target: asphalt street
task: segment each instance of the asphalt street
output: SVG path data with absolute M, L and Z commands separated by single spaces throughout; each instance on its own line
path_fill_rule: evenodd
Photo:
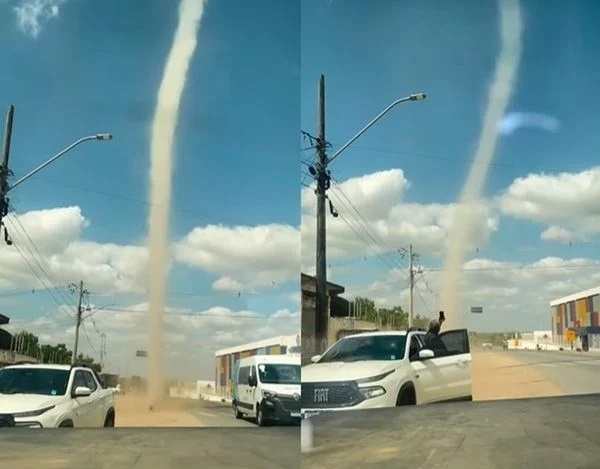
M 567 395 L 595 393 L 600 393 L 600 354 L 591 352 L 551 351 L 505 351 L 510 357 L 516 359 L 523 365 L 533 368 Z
M 559 468 L 598 469 L 600 457 L 600 434 L 593 429 L 600 427 L 600 394 L 592 395 L 477 402 L 437 404 L 414 407 L 339 412 L 319 415 L 310 419 L 314 428 L 313 439 L 313 450 L 302 455 L 302 467 L 308 469 L 335 469 L 359 467 L 363 469 L 510 469 L 519 468 L 536 469 Z
M 228 405 L 204 401 L 191 401 L 185 409 L 197 416 L 204 423 L 202 428 L 124 428 L 102 429 L 22 429 L 6 428 L 0 429 L 0 468 L 39 469 L 73 469 L 77 468 L 96 469 L 194 469 L 200 467 L 211 469 L 237 469 L 300 468 L 300 429 L 298 425 L 258 427 L 251 421 L 236 420 Z
M 217 427 L 256 427 L 255 423 L 249 419 L 235 419 L 231 405 L 202 400 L 190 400 L 186 410 L 200 420 L 204 426 Z

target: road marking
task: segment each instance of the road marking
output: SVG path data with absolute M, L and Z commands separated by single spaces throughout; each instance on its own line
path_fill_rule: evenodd
M 204 412 L 198 412 L 198 414 L 206 417 L 210 417 L 214 418 L 219 417 L 218 415 L 210 413 Z

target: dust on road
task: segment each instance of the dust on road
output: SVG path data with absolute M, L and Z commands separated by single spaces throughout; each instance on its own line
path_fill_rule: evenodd
M 181 399 L 167 398 L 153 405 L 153 410 L 150 410 L 149 400 L 147 396 L 142 394 L 115 395 L 116 427 L 199 427 L 207 425 L 191 413 L 189 409 L 191 404 L 198 402 Z
M 472 375 L 473 397 L 477 401 L 501 399 L 512 399 L 534 397 L 548 397 L 565 395 L 560 389 L 543 375 L 532 367 L 510 357 L 506 353 L 476 349 L 472 351 Z

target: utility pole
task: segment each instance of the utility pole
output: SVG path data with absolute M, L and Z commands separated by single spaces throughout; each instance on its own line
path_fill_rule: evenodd
M 78 301 L 76 313 L 76 319 L 75 336 L 71 362 L 73 365 L 77 359 L 78 354 L 79 338 L 79 332 L 81 324 L 83 309 L 82 304 L 84 296 L 90 293 L 84 289 L 84 283 L 82 279 L 78 285 L 72 284 L 70 286 L 71 291 L 78 294 Z
M 106 335 L 105 333 L 101 333 L 101 339 L 100 358 L 100 364 L 103 369 L 104 367 L 104 360 L 106 352 L 105 351 L 106 339 Z
M 7 244 L 12 244 L 3 220 L 8 215 L 9 205 L 9 201 L 7 198 L 7 194 L 9 190 L 8 179 L 10 174 L 9 161 L 13 122 L 14 112 L 14 106 L 10 105 L 7 112 L 2 152 L 2 163 L 0 167 L 0 229 L 4 227 L 4 237 Z
M 414 254 L 413 253 L 413 247 L 411 243 L 409 246 L 409 255 L 408 253 L 409 259 L 409 313 L 408 322 L 409 328 L 413 326 L 414 304 L 414 279 L 413 258 Z
M 325 76 L 320 75 L 318 83 L 318 109 L 317 116 L 318 124 L 317 128 L 318 134 L 316 145 L 318 159 L 316 168 L 317 192 L 317 221 L 316 244 L 316 291 L 315 314 L 315 334 L 317 353 L 321 353 L 327 348 L 327 329 L 329 314 L 327 287 L 326 252 L 326 192 L 330 185 L 330 178 L 327 168 L 326 142 L 325 137 Z

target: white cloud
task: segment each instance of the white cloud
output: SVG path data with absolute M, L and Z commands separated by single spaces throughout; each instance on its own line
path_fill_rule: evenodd
M 44 24 L 48 21 L 59 16 L 60 11 L 60 7 L 64 4 L 66 0 L 21 0 L 18 6 L 14 7 L 14 11 L 16 15 L 17 25 L 22 32 L 34 38 L 38 37 Z
M 542 235 L 542 239 L 564 241 L 570 235 L 574 239 L 586 239 L 590 236 L 600 234 L 600 213 L 597 208 L 600 197 L 600 167 L 595 167 L 577 173 L 539 174 L 531 174 L 525 177 L 517 178 L 501 195 L 498 200 L 501 212 L 519 219 L 528 220 L 546 225 L 550 228 Z
M 171 377 L 185 379 L 210 379 L 214 377 L 215 358 L 214 353 L 219 349 L 281 335 L 297 334 L 300 328 L 300 313 L 296 311 L 281 310 L 265 316 L 252 311 L 233 311 L 224 307 L 214 307 L 198 312 L 183 308 L 167 308 L 165 318 L 164 355 L 167 374 Z M 147 304 L 143 303 L 120 308 L 102 309 L 95 312 L 84 321 L 80 337 L 80 350 L 98 359 L 100 347 L 99 331 L 106 333 L 107 362 L 109 370 L 123 374 L 145 374 L 146 359 L 135 358 L 135 350 L 148 350 L 148 336 Z M 61 311 L 31 321 L 16 321 L 8 328 L 13 331 L 28 330 L 39 335 L 44 343 L 65 343 L 71 349 L 74 338 L 74 320 Z
M 540 239 L 547 241 L 556 241 L 564 243 L 568 243 L 576 239 L 577 237 L 574 233 L 566 229 L 559 226 L 551 226 L 543 231 L 540 236 Z
M 212 225 L 196 228 L 182 239 L 175 243 L 173 251 L 176 261 L 189 266 L 203 269 L 220 277 L 212 286 L 217 290 L 239 291 L 263 289 L 269 287 L 276 287 L 288 282 L 298 279 L 300 263 L 300 238 L 298 229 L 289 225 L 272 224 L 268 225 L 228 227 L 221 225 Z
M 549 115 L 538 113 L 513 112 L 508 114 L 499 122 L 498 126 L 500 133 L 504 135 L 511 135 L 520 128 L 529 127 L 536 128 L 550 132 L 555 132 L 559 130 L 560 126 L 560 121 L 554 117 Z
M 404 201 L 405 192 L 410 185 L 401 169 L 392 169 L 347 180 L 332 188 L 328 194 L 341 217 L 334 218 L 328 214 L 327 226 L 328 234 L 328 259 L 332 260 L 347 257 L 394 251 L 411 243 L 416 244 L 419 250 L 437 256 L 442 254 L 446 244 L 453 214 L 456 208 L 456 204 L 421 204 Z M 302 191 L 302 258 L 307 267 L 314 264 L 316 219 L 315 221 L 316 197 L 313 190 L 307 188 Z M 473 247 L 482 247 L 498 227 L 498 220 L 488 202 L 482 201 L 480 205 L 473 236 Z M 344 220 L 353 225 L 353 231 Z
M 464 264 L 461 281 L 462 311 L 466 312 L 464 316 L 469 322 L 463 326 L 482 331 L 502 331 L 506 329 L 520 329 L 529 330 L 550 328 L 550 311 L 549 302 L 561 297 L 600 285 L 600 261 L 581 258 L 565 259 L 554 257 L 547 257 L 529 264 L 478 258 L 469 261 Z M 347 297 L 366 296 L 374 300 L 381 306 L 400 305 L 408 311 L 408 287 L 405 271 L 390 271 L 385 279 L 374 282 L 368 285 L 346 285 Z M 425 274 L 416 282 L 415 305 L 415 313 L 430 317 L 435 316 L 437 309 L 436 293 L 440 291 L 441 271 L 424 268 Z M 485 309 L 482 315 L 469 314 L 470 306 L 481 306 Z M 445 312 L 450 315 L 456 312 Z
M 21 215 L 11 215 L 4 220 L 15 245 L 9 246 L 0 242 L 0 289 L 35 288 L 44 288 L 50 285 L 65 285 L 79 279 L 84 279 L 89 288 L 102 293 L 144 291 L 146 282 L 147 251 L 145 247 L 130 245 L 102 244 L 81 239 L 84 231 L 89 223 L 82 214 L 79 206 L 32 211 Z

